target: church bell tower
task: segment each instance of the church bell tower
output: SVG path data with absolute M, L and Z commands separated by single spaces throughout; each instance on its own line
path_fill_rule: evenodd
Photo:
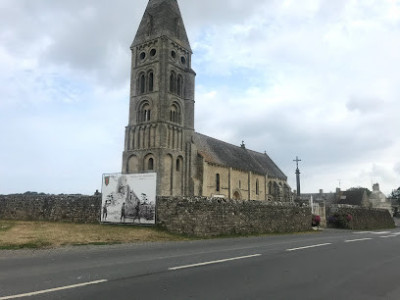
M 190 189 L 191 167 L 191 143 L 194 130 L 194 89 L 195 73 L 191 67 L 191 58 L 192 52 L 183 22 L 177 0 L 149 0 L 135 37 L 131 47 L 132 56 L 131 71 L 129 120 L 125 135 L 125 145 L 123 155 L 122 173 L 136 173 L 157 172 L 157 195 L 168 196 L 188 195 Z

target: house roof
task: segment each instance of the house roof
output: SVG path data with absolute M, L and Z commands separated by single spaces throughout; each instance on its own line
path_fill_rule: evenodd
M 349 191 L 344 191 L 342 192 L 338 201 L 338 204 L 344 204 L 353 205 L 362 206 L 364 198 L 366 195 L 366 191 L 364 190 L 353 190 Z
M 269 177 L 287 180 L 287 177 L 272 160 L 266 153 L 261 153 L 227 143 L 205 135 L 198 133 L 194 133 L 194 142 L 197 147 L 199 154 L 203 157 L 206 162 L 212 163 L 223 166 L 245 171 L 250 171 L 257 174 L 268 175 Z
M 301 198 L 306 199 L 310 199 L 312 195 L 314 201 L 324 201 L 327 203 L 332 203 L 335 201 L 336 197 L 336 193 L 301 193 Z

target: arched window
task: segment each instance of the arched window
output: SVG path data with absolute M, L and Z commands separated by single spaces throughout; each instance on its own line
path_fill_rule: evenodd
M 181 96 L 183 95 L 183 77 L 180 75 L 178 75 L 177 82 L 177 93 L 180 97 Z
M 275 182 L 274 181 L 273 195 L 275 196 L 279 196 L 280 192 L 280 190 L 279 185 Z
M 145 109 L 143 115 L 144 121 L 147 122 L 151 120 L 151 111 L 148 107 L 148 109 Z
M 139 78 L 140 78 L 139 80 L 140 94 L 146 93 L 145 92 L 145 75 L 146 74 L 142 73 Z
M 176 161 L 176 171 L 179 172 L 180 172 L 180 161 L 179 157 Z
M 175 93 L 176 93 L 176 75 L 174 71 L 172 71 L 170 77 L 170 92 Z
M 216 176 L 216 191 L 219 192 L 220 190 L 220 174 L 217 173 Z
M 147 169 L 150 170 L 154 170 L 154 160 L 153 158 L 149 158 L 148 160 Z
M 138 122 L 147 122 L 151 121 L 151 108 L 150 104 L 146 101 L 145 101 L 139 106 L 138 117 Z
M 256 195 L 259 195 L 259 181 L 257 178 L 256 183 Z
M 151 72 L 149 72 L 148 77 L 148 90 L 149 92 L 153 92 L 154 86 L 154 74 L 151 70 Z
M 181 121 L 180 107 L 178 103 L 175 102 L 171 105 L 170 110 L 170 121 L 176 123 L 180 123 Z

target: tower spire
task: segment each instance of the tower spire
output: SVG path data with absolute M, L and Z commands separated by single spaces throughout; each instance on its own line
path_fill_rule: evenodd
M 191 49 L 177 0 L 149 0 L 148 4 L 141 21 L 134 40 L 132 44 L 132 47 L 157 38 L 162 36 L 166 36 L 187 50 L 191 52 Z

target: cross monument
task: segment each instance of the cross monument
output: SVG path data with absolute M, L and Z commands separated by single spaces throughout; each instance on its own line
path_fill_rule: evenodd
M 296 174 L 295 172 L 296 176 L 297 190 L 297 196 L 300 196 L 300 171 L 298 165 L 298 163 L 302 160 L 300 159 L 296 156 L 296 159 L 294 160 L 292 160 L 296 162 L 297 169 L 296 167 Z

